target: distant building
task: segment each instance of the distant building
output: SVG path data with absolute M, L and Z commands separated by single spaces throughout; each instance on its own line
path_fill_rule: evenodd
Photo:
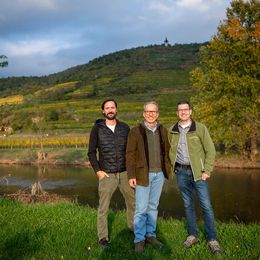
M 166 37 L 164 41 L 164 46 L 169 46 L 170 45 L 168 40 L 167 37 Z
M 13 132 L 13 128 L 10 126 L 1 126 L 0 129 L 1 132 L 6 132 L 4 133 L 11 134 Z

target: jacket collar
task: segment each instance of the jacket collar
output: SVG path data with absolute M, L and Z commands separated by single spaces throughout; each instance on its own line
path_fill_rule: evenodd
M 95 122 L 96 125 L 102 126 L 106 126 L 105 121 L 105 119 L 97 119 Z M 120 123 L 116 118 L 116 125 L 118 125 Z
M 143 122 L 139 124 L 139 128 L 143 130 L 143 131 L 148 128 L 146 126 L 144 123 L 144 122 Z M 158 131 L 161 127 L 161 123 L 160 125 L 159 121 L 157 121 L 157 129 Z
M 196 131 L 196 122 L 195 121 L 191 119 L 192 122 L 190 128 L 188 132 L 192 132 Z M 174 132 L 179 132 L 178 122 L 172 127 L 171 131 Z

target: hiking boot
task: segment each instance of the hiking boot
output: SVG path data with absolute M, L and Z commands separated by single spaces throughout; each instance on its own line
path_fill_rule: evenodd
M 156 237 L 151 236 L 146 238 L 146 243 L 150 244 L 157 247 L 161 248 L 163 247 L 163 243 L 159 241 Z
M 99 240 L 99 244 L 100 246 L 103 250 L 108 248 L 110 243 L 109 242 L 106 238 L 101 238 L 103 239 Z
M 220 254 L 221 252 L 220 246 L 217 240 L 212 240 L 208 242 L 208 245 L 210 249 L 213 254 Z
M 192 235 L 191 235 L 189 236 L 188 236 L 186 240 L 183 244 L 186 248 L 190 248 L 198 242 L 198 238 Z
M 144 240 L 136 243 L 135 244 L 135 252 L 143 252 L 145 244 L 145 241 Z

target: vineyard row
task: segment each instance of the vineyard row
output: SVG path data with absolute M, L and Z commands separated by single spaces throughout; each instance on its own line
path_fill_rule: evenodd
M 88 137 L 46 137 L 42 138 L 38 137 L 40 138 L 25 138 L 11 139 L 5 138 L 7 139 L 0 139 L 0 148 L 31 148 L 44 146 L 45 147 L 86 147 L 88 144 Z

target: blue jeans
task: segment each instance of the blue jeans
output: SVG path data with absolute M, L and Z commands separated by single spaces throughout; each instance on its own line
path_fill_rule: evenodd
M 134 232 L 135 236 L 134 243 L 136 243 L 145 240 L 145 238 L 151 236 L 156 237 L 156 227 L 158 211 L 157 209 L 164 182 L 164 177 L 163 172 L 153 173 L 155 172 L 149 172 L 149 186 L 143 186 L 137 185 L 135 189 L 136 191 L 136 206 L 134 218 Z
M 206 237 L 208 241 L 216 239 L 216 233 L 214 221 L 214 214 L 213 209 L 211 205 L 209 193 L 208 188 L 208 181 L 200 180 L 195 182 L 193 178 L 192 170 L 183 168 L 177 166 L 175 169 L 178 185 L 181 192 L 183 201 L 184 201 L 185 212 L 188 224 L 188 231 L 189 235 L 198 236 L 198 231 L 196 219 L 196 215 L 194 201 L 193 190 L 195 190 L 198 197 L 199 203 L 200 208 L 202 209 L 203 217 L 205 223 L 205 227 Z

